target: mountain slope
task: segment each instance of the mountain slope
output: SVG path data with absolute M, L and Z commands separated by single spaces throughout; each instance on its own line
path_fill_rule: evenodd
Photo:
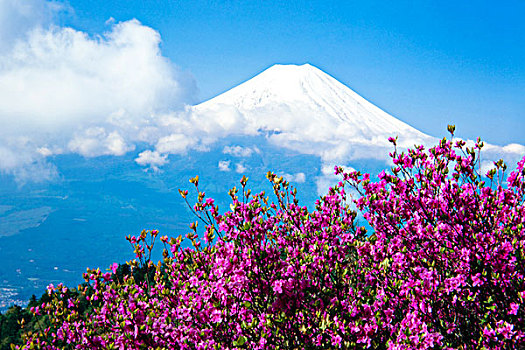
M 291 65 L 274 65 L 250 80 L 214 98 L 194 107 L 193 111 L 204 120 L 208 118 L 219 118 L 221 125 L 230 126 L 239 132 L 249 134 L 269 132 L 269 139 L 274 143 L 310 154 L 317 154 L 324 158 L 361 158 L 365 157 L 376 158 L 388 144 L 387 140 L 389 136 L 399 136 L 403 144 L 425 143 L 431 141 L 432 137 L 421 132 L 381 110 L 332 77 L 313 66 L 306 64 L 301 66 Z

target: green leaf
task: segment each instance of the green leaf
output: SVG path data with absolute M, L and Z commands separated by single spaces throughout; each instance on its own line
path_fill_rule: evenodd
M 244 335 L 241 335 L 237 340 L 233 342 L 233 345 L 236 346 L 242 346 L 246 343 L 247 339 Z

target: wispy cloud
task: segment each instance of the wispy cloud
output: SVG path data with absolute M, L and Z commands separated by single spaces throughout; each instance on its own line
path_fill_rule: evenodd
M 135 161 L 140 165 L 144 166 L 148 166 L 155 171 L 159 171 L 159 168 L 167 163 L 168 164 L 167 155 L 162 155 L 155 151 L 147 150 L 140 153 Z
M 237 163 L 235 166 L 235 171 L 240 174 L 245 173 L 248 169 L 245 165 L 241 163 Z
M 230 166 L 231 161 L 220 160 L 218 164 L 219 171 L 221 171 L 226 172 L 231 171 Z
M 306 175 L 302 172 L 297 172 L 299 173 L 291 174 L 286 173 L 282 175 L 285 180 L 294 183 L 304 183 L 306 180 Z
M 232 156 L 245 158 L 249 157 L 254 153 L 260 153 L 260 150 L 256 147 L 258 146 L 250 147 L 246 147 L 235 145 L 231 145 L 233 146 L 225 146 L 223 150 L 224 155 L 225 154 L 232 155 Z

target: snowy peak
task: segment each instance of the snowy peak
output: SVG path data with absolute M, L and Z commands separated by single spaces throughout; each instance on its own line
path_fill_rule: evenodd
M 220 103 L 227 103 L 246 110 L 257 108 L 270 103 L 285 102 L 302 101 L 320 92 L 325 84 L 331 85 L 338 82 L 327 74 L 309 64 L 299 65 L 282 65 L 278 64 L 272 66 L 253 78 L 246 82 L 205 103 L 205 104 Z
M 300 125 L 318 128 L 331 127 L 343 127 L 347 137 L 365 139 L 376 137 L 400 136 L 408 133 L 411 137 L 426 138 L 424 134 L 384 112 L 332 77 L 319 69 L 309 64 L 302 65 L 274 65 L 248 81 L 198 106 L 197 109 L 202 110 L 210 108 L 215 110 L 220 104 L 234 107 L 245 117 L 247 122 L 251 124 L 256 124 L 259 128 L 277 130 L 285 132 L 290 129 L 295 129 Z
M 293 65 L 274 65 L 250 80 L 231 90 L 220 96 L 216 101 L 229 101 L 234 103 L 238 107 L 245 109 L 253 109 L 271 103 L 279 102 L 280 103 L 285 102 L 290 103 L 294 101 L 302 101 L 310 97 L 317 92 L 319 93 L 323 85 L 323 78 L 330 77 L 318 69 L 308 64 L 299 66 Z
M 304 153 L 320 155 L 325 161 L 362 158 L 375 158 L 391 149 L 391 145 L 387 142 L 389 136 L 399 136 L 401 146 L 405 145 L 424 144 L 432 140 L 432 138 L 390 115 L 363 98 L 349 88 L 321 70 L 309 64 L 302 65 L 274 65 L 253 78 L 210 100 L 193 107 L 198 124 L 208 125 L 217 132 L 249 135 L 266 134 L 272 143 Z

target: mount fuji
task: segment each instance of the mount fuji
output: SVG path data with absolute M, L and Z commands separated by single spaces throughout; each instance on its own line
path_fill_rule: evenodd
M 307 137 L 310 141 L 337 143 L 332 137 L 339 134 L 352 143 L 371 143 L 377 138 L 383 138 L 388 135 L 397 134 L 402 138 L 421 140 L 428 140 L 430 137 L 384 112 L 329 75 L 309 64 L 299 65 L 274 65 L 250 80 L 194 108 L 197 113 L 217 110 L 224 106 L 235 107 L 243 117 L 246 130 L 281 131 L 281 134 L 294 134 Z
M 435 140 L 432 136 L 427 135 L 388 114 L 363 98 L 349 88 L 319 69 L 309 64 L 299 65 L 274 65 L 248 81 L 210 100 L 191 108 L 192 119 L 200 125 L 214 125 L 213 130 L 204 130 L 208 133 L 217 132 L 217 125 L 223 134 L 266 135 L 267 139 L 273 144 L 306 154 L 318 155 L 325 162 L 332 163 L 360 159 L 385 159 L 391 146 L 387 141 L 389 136 L 398 136 L 402 146 L 410 146 L 415 144 L 426 144 Z
M 398 137 L 398 147 L 405 148 L 420 145 L 428 146 L 435 143 L 437 139 L 420 131 L 383 111 L 331 76 L 310 64 L 299 65 L 274 65 L 247 81 L 212 99 L 187 109 L 184 113 L 177 113 L 163 117 L 161 124 L 167 134 L 159 138 L 154 151 L 149 150 L 139 155 L 137 162 L 142 165 L 156 167 L 164 164 L 168 155 L 184 153 L 192 149 L 200 150 L 213 148 L 219 140 L 227 140 L 241 135 L 245 138 L 243 147 L 260 146 L 261 140 L 280 149 L 286 149 L 305 155 L 318 156 L 323 174 L 328 175 L 336 164 L 359 165 L 369 169 L 374 160 L 375 168 L 387 165 L 392 146 L 388 141 L 389 137 Z M 485 144 L 483 170 L 492 166 L 492 161 L 501 157 L 511 163 L 515 163 L 525 152 L 525 146 L 517 144 L 510 144 L 504 147 Z M 472 145 L 474 141 L 466 141 Z

